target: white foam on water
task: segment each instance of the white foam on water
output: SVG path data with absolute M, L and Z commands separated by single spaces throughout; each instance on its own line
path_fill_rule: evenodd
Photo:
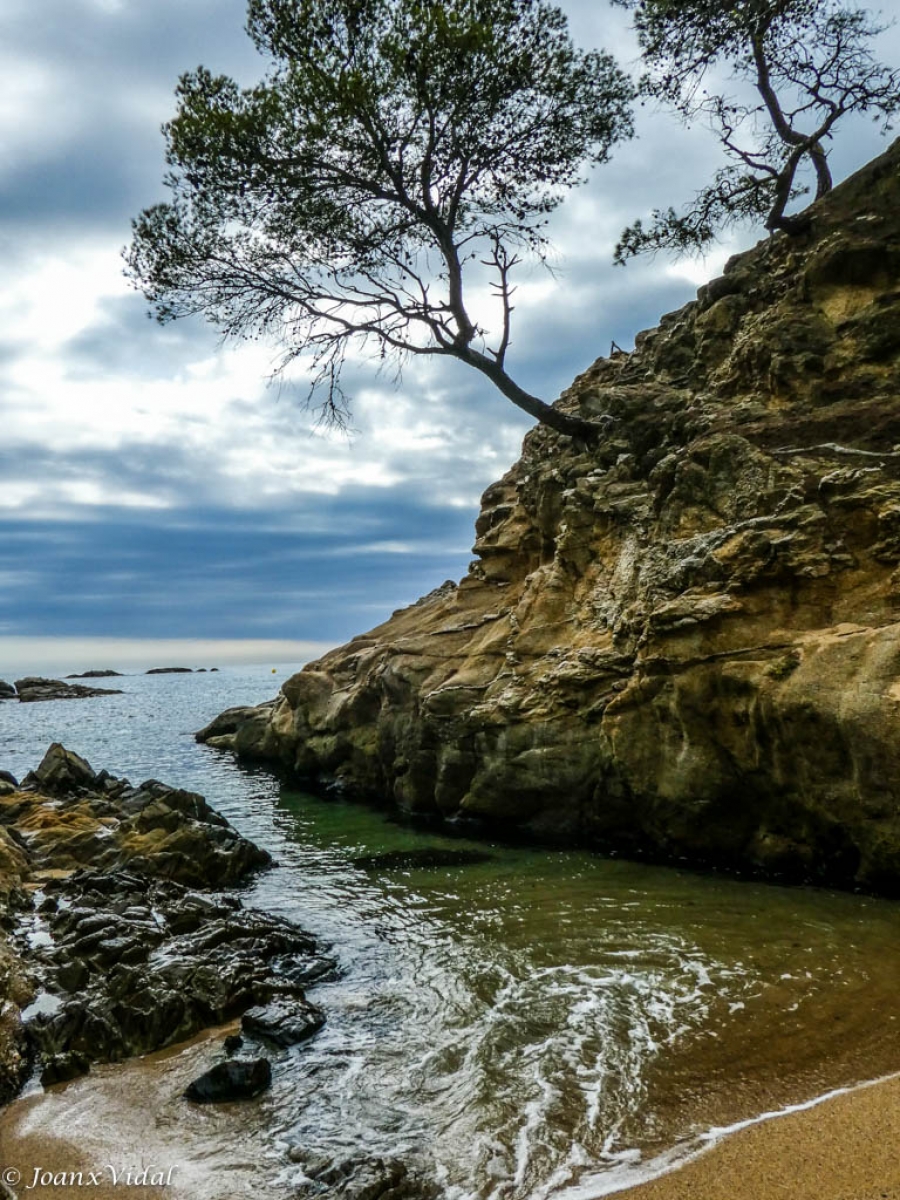
M 639 1150 L 619 1154 L 617 1163 L 611 1160 L 611 1168 L 582 1177 L 577 1184 L 551 1192 L 541 1191 L 539 1200 L 598 1200 L 643 1184 L 679 1169 L 710 1151 L 728 1137 L 751 1127 L 815 1108 L 837 1097 L 867 1089 L 900 1077 L 898 1072 L 852 1085 L 832 1089 L 809 1100 L 762 1113 L 725 1126 L 714 1126 L 683 1144 L 673 1147 L 643 1163 Z M 538 1200 L 537 1192 L 530 1200 Z

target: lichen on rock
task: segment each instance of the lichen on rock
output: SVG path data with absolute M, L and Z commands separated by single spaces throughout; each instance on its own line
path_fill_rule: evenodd
M 588 449 L 543 427 L 527 435 L 520 461 L 484 494 L 470 573 L 455 587 L 445 586 L 287 680 L 275 705 L 251 711 L 215 732 L 215 745 L 279 764 L 316 785 L 328 784 L 411 811 L 530 828 L 543 836 L 576 835 L 600 847 L 888 892 L 900 892 L 900 143 L 811 208 L 808 232 L 794 238 L 778 235 L 737 258 L 689 304 L 637 338 L 634 352 L 596 361 L 557 402 L 604 425 L 604 438 Z

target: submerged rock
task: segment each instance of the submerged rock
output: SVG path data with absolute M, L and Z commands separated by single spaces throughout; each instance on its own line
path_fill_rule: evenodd
M 486 491 L 476 525 L 475 560 L 459 586 L 442 588 L 287 680 L 273 708 L 256 710 L 215 743 L 290 771 L 314 787 L 332 786 L 413 812 L 527 828 L 545 838 L 576 837 L 601 848 L 886 892 L 900 892 L 900 335 L 900 147 L 899 143 L 811 208 L 809 231 L 797 239 L 780 235 L 737 257 L 692 302 L 637 338 L 634 352 L 596 361 L 558 402 L 604 426 L 599 443 L 587 448 L 540 426 L 526 437 L 521 461 Z
M 254 1098 L 270 1087 L 272 1078 L 271 1065 L 266 1058 L 250 1059 L 232 1059 L 216 1065 L 192 1082 L 184 1092 L 184 1098 L 200 1103 L 219 1103 Z
M 354 866 L 366 870 L 383 870 L 471 865 L 492 861 L 494 856 L 487 852 L 469 849 L 457 849 L 438 847 L 426 847 L 391 851 L 378 854 L 359 856 L 351 860 Z
M 376 1157 L 335 1161 L 304 1153 L 300 1147 L 293 1147 L 289 1153 L 291 1160 L 301 1164 L 307 1180 L 296 1189 L 297 1197 L 327 1196 L 342 1200 L 437 1200 L 442 1193 L 435 1184 L 413 1171 L 400 1159 Z

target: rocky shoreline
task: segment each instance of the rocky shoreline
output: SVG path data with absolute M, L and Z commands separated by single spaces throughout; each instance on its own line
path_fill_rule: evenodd
M 606 435 L 590 448 L 541 427 L 526 436 L 522 459 L 483 496 L 470 574 L 447 584 L 291 677 L 270 706 L 226 712 L 197 736 L 209 744 L 289 772 L 310 788 L 334 788 L 417 815 L 578 841 L 631 857 L 687 863 L 784 880 L 900 895 L 900 151 L 900 142 L 812 207 L 804 236 L 772 238 L 737 258 L 689 304 L 637 338 L 635 350 L 599 360 L 564 393 L 559 405 L 603 424 Z
M 305 987 L 335 971 L 335 961 L 321 951 L 313 937 L 278 918 L 246 908 L 232 890 L 272 862 L 268 854 L 240 835 L 198 795 L 150 780 L 138 786 L 93 769 L 79 756 L 54 743 L 38 768 L 21 782 L 0 780 L 0 901 L 5 938 L 0 965 L 3 1007 L 0 1019 L 0 1075 L 6 1102 L 34 1071 L 46 1085 L 84 1073 L 92 1063 L 117 1061 L 183 1041 L 201 1030 L 241 1015 L 249 1048 L 261 1056 L 267 1047 L 294 1044 L 313 1034 L 324 1023 L 325 1013 L 305 999 Z
M 207 1104 L 252 1099 L 267 1090 L 284 1061 L 284 1051 L 316 1035 L 327 1014 L 305 996 L 309 986 L 336 977 L 337 963 L 313 936 L 285 920 L 245 906 L 235 891 L 259 871 L 274 865 L 269 854 L 239 834 L 202 796 L 149 779 L 137 786 L 92 767 L 78 755 L 54 743 L 36 769 L 20 782 L 0 771 L 0 1105 L 9 1103 L 31 1077 L 48 1087 L 89 1072 L 93 1064 L 113 1063 L 183 1043 L 200 1032 L 240 1021 L 240 1033 L 220 1033 L 220 1058 L 185 1088 L 183 1103 Z M 293 1194 L 359 1200 L 437 1200 L 438 1190 L 399 1160 L 373 1158 L 329 1159 L 294 1146 L 289 1155 L 307 1180 Z M 34 1145 L 6 1132 L 3 1160 L 28 1179 L 33 1168 Z M 59 1163 L 60 1178 L 80 1162 L 63 1138 L 41 1149 L 42 1160 Z

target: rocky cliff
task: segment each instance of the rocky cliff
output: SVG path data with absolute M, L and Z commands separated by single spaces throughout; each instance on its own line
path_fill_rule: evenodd
M 590 449 L 540 427 L 527 436 L 520 461 L 485 494 L 477 523 L 476 560 L 459 585 L 448 584 L 290 678 L 274 705 L 221 718 L 201 736 L 249 757 L 276 761 L 305 778 L 422 813 L 487 819 L 551 834 L 579 835 L 600 847 L 900 892 L 900 142 L 810 210 L 810 230 L 800 238 L 777 237 L 734 259 L 692 302 L 637 338 L 634 352 L 596 361 L 558 402 L 601 423 L 605 436 Z

